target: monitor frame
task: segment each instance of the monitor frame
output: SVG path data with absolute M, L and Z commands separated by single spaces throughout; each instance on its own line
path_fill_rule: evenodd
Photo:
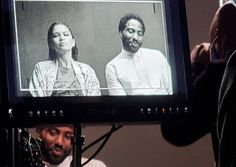
M 38 124 L 53 123 L 61 123 L 102 124 L 106 123 L 133 124 L 158 123 L 162 121 L 175 121 L 180 120 L 184 117 L 190 115 L 191 84 L 190 71 L 189 49 L 186 12 L 184 0 L 165 0 L 165 4 L 167 31 L 167 40 L 171 42 L 170 48 L 171 52 L 182 53 L 181 58 L 179 61 L 176 53 L 174 60 L 175 62 L 180 61 L 185 74 L 176 72 L 176 76 L 178 80 L 184 80 L 185 92 L 171 95 L 159 95 L 137 96 L 108 96 L 58 97 L 32 97 L 16 96 L 17 92 L 16 76 L 14 56 L 15 56 L 14 43 L 14 26 L 12 20 L 12 3 L 15 1 L 8 1 L 4 0 L 1 4 L 1 20 L 3 27 L 1 31 L 3 35 L 3 40 L 1 40 L 1 51 L 2 55 L 1 60 L 0 74 L 1 78 L 1 95 L 0 99 L 3 117 L 2 118 L 8 120 L 8 126 L 33 126 Z

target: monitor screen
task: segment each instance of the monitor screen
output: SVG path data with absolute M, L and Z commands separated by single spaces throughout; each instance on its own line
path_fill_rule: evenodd
M 114 122 L 130 122 L 134 123 L 149 122 L 158 122 L 165 114 L 169 116 L 181 113 L 188 113 L 189 87 L 189 54 L 185 6 L 183 0 L 141 0 L 137 1 L 131 0 L 126 1 L 114 0 L 103 1 L 79 0 L 68 1 L 64 0 L 3 0 L 2 5 L 3 44 L 3 59 L 1 89 L 2 105 L 7 116 L 12 124 L 50 123 L 65 122 L 97 123 Z

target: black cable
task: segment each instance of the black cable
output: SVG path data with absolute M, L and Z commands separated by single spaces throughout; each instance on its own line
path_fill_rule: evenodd
M 105 134 L 90 144 L 82 150 L 82 154 L 84 152 L 91 147 L 97 143 L 104 139 L 103 143 L 100 146 L 90 158 L 88 158 L 88 160 L 84 162 L 81 166 L 83 166 L 93 159 L 102 149 L 105 145 L 111 136 L 113 132 L 114 132 L 124 126 L 121 125 L 116 127 L 117 126 L 113 125 L 110 131 Z
M 25 167 L 44 167 L 44 165 L 42 159 L 42 155 L 40 147 L 40 144 L 38 140 L 32 137 L 30 133 L 25 129 L 18 129 L 20 137 L 20 154 L 21 158 L 20 166 Z
M 122 127 L 124 126 L 119 125 L 121 126 L 115 127 L 115 125 L 113 125 L 110 131 L 106 133 L 96 140 L 84 148 L 82 150 L 82 154 L 84 152 L 91 147 L 102 140 L 106 137 L 108 137 L 106 136 L 111 134 L 109 133 L 112 133 L 117 130 L 121 128 Z

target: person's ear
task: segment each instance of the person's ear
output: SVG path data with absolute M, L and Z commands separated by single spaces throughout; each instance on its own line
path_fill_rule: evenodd
M 48 45 L 50 49 L 55 49 L 54 44 L 52 41 L 49 41 Z
M 44 129 L 40 128 L 36 128 L 36 132 L 37 138 L 41 139 L 42 137 L 42 130 Z
M 75 47 L 75 39 L 73 37 L 73 42 L 72 46 Z
M 123 36 L 123 32 L 119 32 L 120 37 L 122 40 Z
M 222 53 L 224 49 L 227 49 L 228 48 L 227 43 L 228 45 L 227 40 L 228 42 L 228 36 L 225 34 L 220 34 L 219 38 L 218 42 L 219 41 L 218 45 L 219 45 L 220 52 Z
M 222 37 L 223 44 L 224 42 L 225 44 L 228 40 L 228 35 L 226 34 L 225 33 Z

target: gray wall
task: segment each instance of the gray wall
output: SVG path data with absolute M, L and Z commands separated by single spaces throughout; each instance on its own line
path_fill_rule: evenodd
M 163 138 L 161 134 L 159 125 L 145 125 L 133 126 L 125 126 L 113 134 L 105 147 L 96 158 L 103 160 L 109 167 L 181 167 L 214 167 L 214 162 L 211 138 L 209 134 L 208 134 L 189 146 L 179 147 L 174 146 L 166 142 Z M 218 4 L 217 0 L 186 0 L 190 43 L 190 49 L 196 44 L 204 41 L 208 41 L 208 31 L 210 23 Z M 85 134 L 85 144 L 88 144 L 110 129 L 110 126 L 91 126 L 83 128 L 83 134 Z M 96 148 L 93 148 L 83 155 L 89 157 Z
M 69 25 L 72 30 L 75 37 L 79 52 L 79 61 L 89 64 L 93 67 L 97 74 L 101 87 L 106 87 L 105 77 L 104 72 L 106 63 L 118 54 L 121 49 L 121 43 L 118 31 L 118 26 L 120 18 L 125 14 L 130 12 L 139 14 L 144 20 L 146 27 L 146 33 L 144 37 L 144 42 L 143 46 L 146 47 L 161 50 L 165 55 L 164 38 L 161 10 L 161 3 L 157 3 L 154 10 L 153 3 L 119 3 L 115 2 L 111 3 L 79 2 L 17 2 L 16 5 L 17 25 L 19 50 L 19 62 L 21 73 L 22 88 L 28 88 L 27 79 L 31 76 L 35 63 L 48 59 L 47 32 L 50 24 L 56 21 L 62 21 Z

